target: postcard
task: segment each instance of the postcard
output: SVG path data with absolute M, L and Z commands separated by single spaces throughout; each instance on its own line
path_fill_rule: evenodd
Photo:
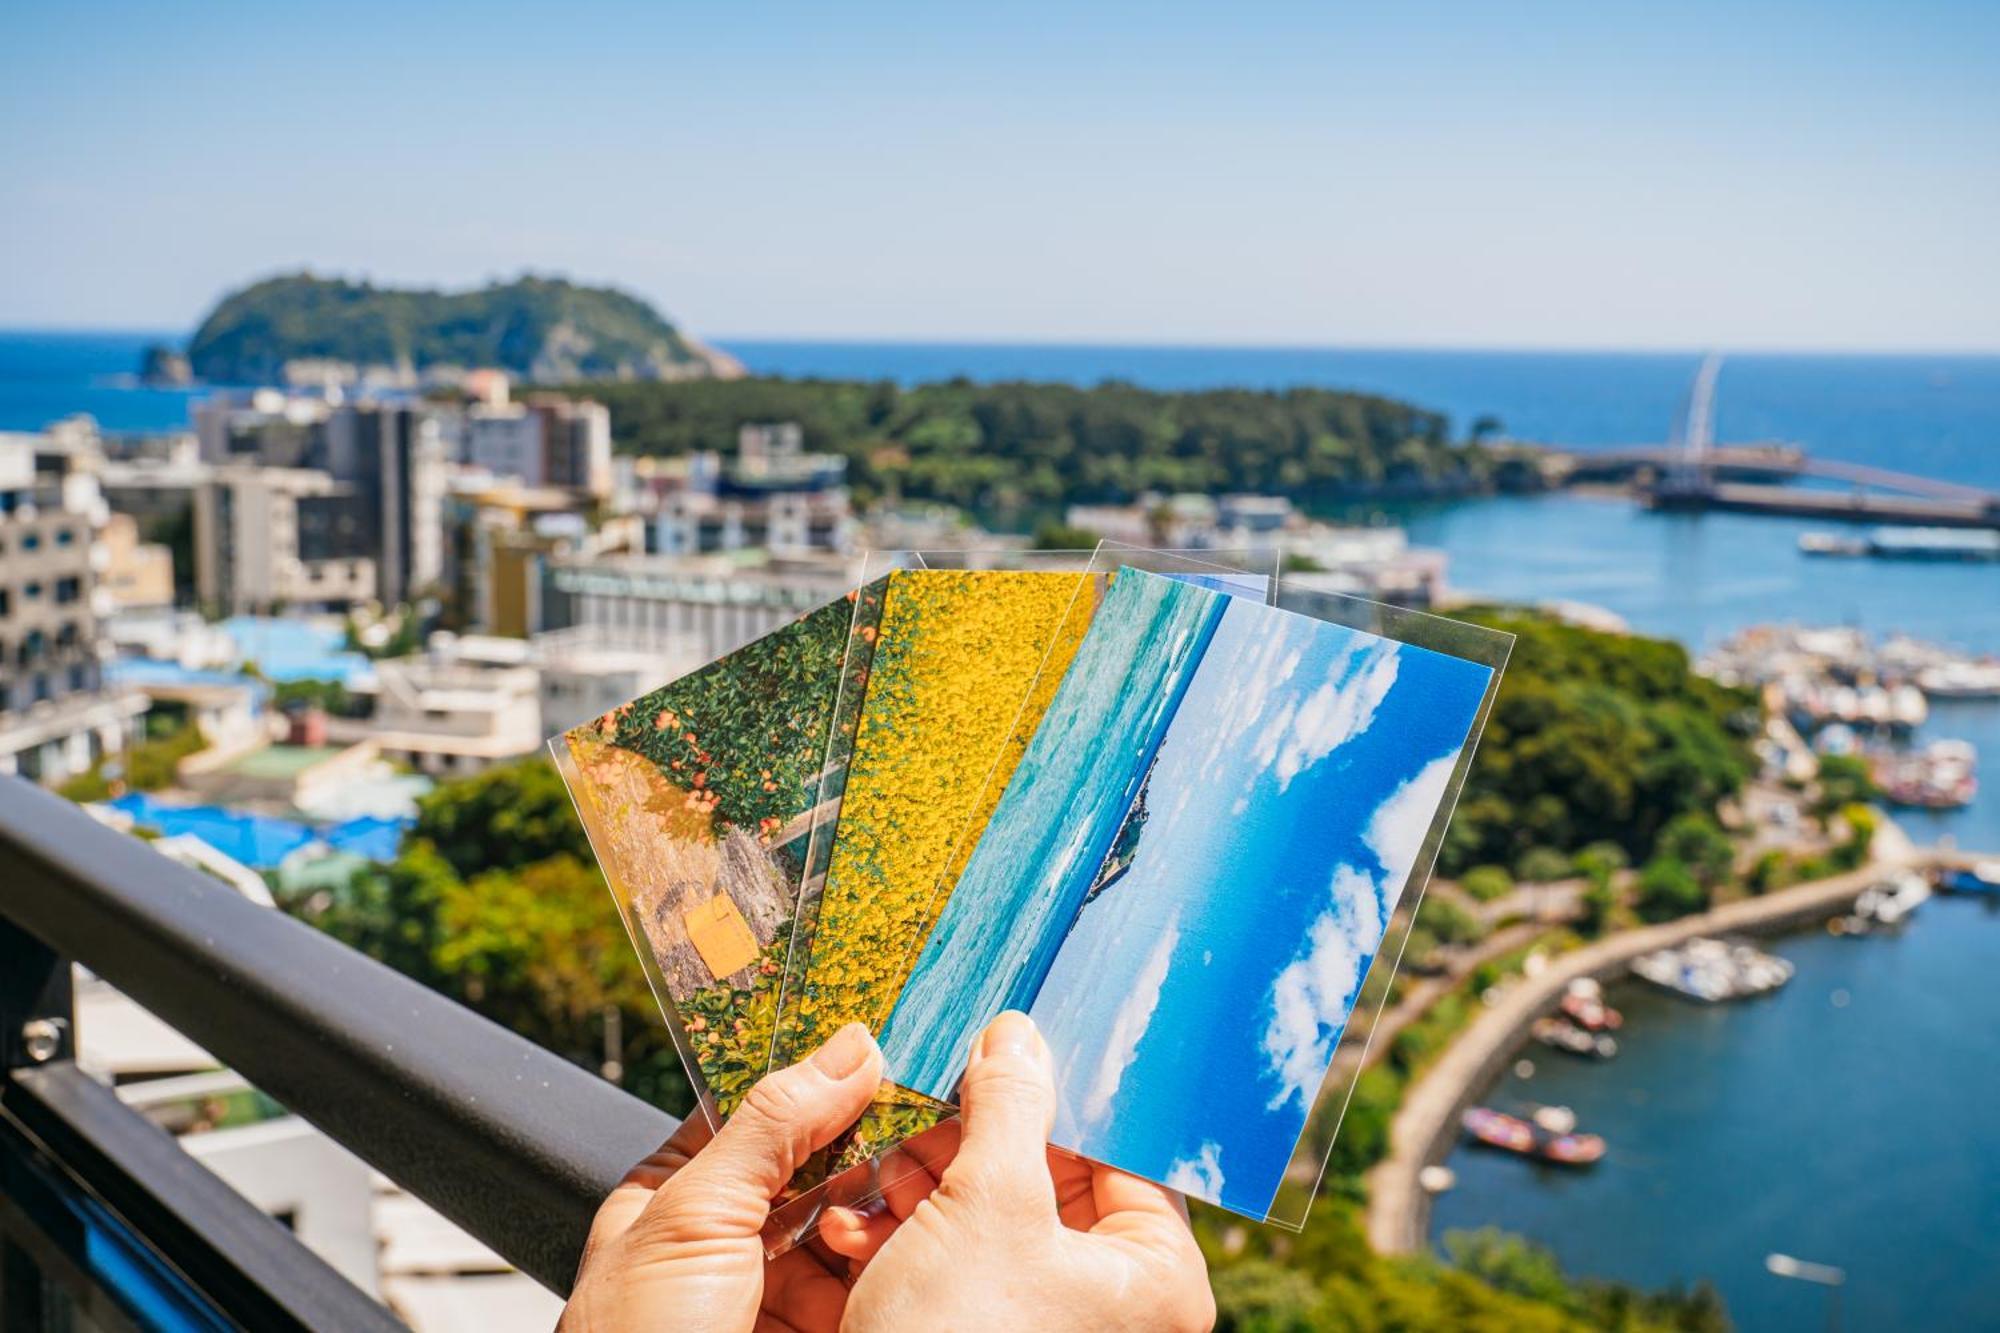
M 856 617 L 853 596 L 828 605 L 673 683 L 561 735 L 551 748 L 684 1060 L 695 1075 L 704 1110 L 719 1123 L 768 1067 L 783 966 L 807 864 L 847 641 Z
M 1445 797 L 1492 673 L 1487 666 L 1126 568 L 1118 573 L 931 930 L 881 1035 L 891 1079 L 930 1098 L 951 1098 L 971 1036 L 1005 1007 L 1029 1010 L 1055 1050 L 1060 1097 L 1055 1144 L 1252 1216 L 1264 1217 L 1300 1137 L 1369 964 Z
M 898 571 L 864 590 L 862 606 L 875 614 L 851 646 L 817 847 L 827 857 L 824 878 L 799 912 L 774 1064 L 797 1058 L 848 1021 L 878 1025 L 930 926 L 940 884 L 955 876 L 1086 628 L 1099 580 L 1080 572 Z M 858 1162 L 952 1113 L 943 1103 L 886 1084 L 878 1101 L 806 1176 Z

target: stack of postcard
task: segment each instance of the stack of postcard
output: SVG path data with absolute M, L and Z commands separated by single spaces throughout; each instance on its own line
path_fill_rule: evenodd
M 773 1230 L 774 1249 L 806 1236 L 825 1203 L 862 1203 L 885 1186 L 885 1150 L 949 1118 L 971 1038 L 1005 1008 L 1030 1012 L 1055 1052 L 1060 1100 L 1053 1144 L 1259 1219 L 1301 1225 L 1359 1060 L 1335 1061 L 1372 961 L 1395 947 L 1391 924 L 1421 889 L 1507 652 L 1507 636 L 1195 561 L 1104 550 L 1067 568 L 898 568 L 711 664 L 551 742 L 707 1116 L 718 1125 L 765 1071 L 798 1059 L 848 1021 L 867 1023 L 886 1052 L 888 1084 L 858 1126 L 801 1171 Z

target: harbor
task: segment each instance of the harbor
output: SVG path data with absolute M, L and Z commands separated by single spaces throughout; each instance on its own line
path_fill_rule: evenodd
M 1927 902 L 1903 927 L 1856 939 L 1804 928 L 1764 945 L 1796 967 L 1792 982 L 1771 996 L 1745 1003 L 1701 1006 L 1637 981 L 1612 982 L 1606 992 L 1627 1017 L 1618 1059 L 1607 1064 L 1557 1057 L 1532 1046 L 1505 1062 L 1482 1099 L 1497 1108 L 1568 1105 L 1581 1128 L 1606 1140 L 1604 1159 L 1587 1171 L 1545 1166 L 1475 1147 L 1452 1145 L 1439 1160 L 1455 1187 L 1432 1201 L 1423 1236 L 1433 1242 L 1450 1230 L 1493 1225 L 1555 1242 L 1566 1264 L 1607 1277 L 1655 1285 L 1706 1278 L 1719 1285 L 1739 1328 L 1818 1327 L 1821 1312 L 1806 1294 L 1768 1278 L 1761 1265 L 1772 1251 L 1830 1256 L 1850 1272 L 1850 1328 L 1968 1328 L 1989 1326 L 1997 1291 L 1986 1255 L 1994 1194 L 1984 1187 L 1953 1192 L 1946 1182 L 1991 1180 L 1990 1098 L 2000 1093 L 1994 1036 L 2000 1005 L 1987 981 L 2000 931 L 2000 906 L 1969 894 Z M 1633 1234 L 1673 1235 L 1672 1246 L 1633 1245 Z M 1949 1097 L 1925 1097 L 1917 1090 L 1939 1087 L 1940 1070 L 1949 1070 Z M 1785 1203 L 1809 1193 L 1810 1207 Z

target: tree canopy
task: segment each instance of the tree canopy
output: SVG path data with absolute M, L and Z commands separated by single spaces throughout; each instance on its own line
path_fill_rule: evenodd
M 1142 492 L 1280 492 L 1303 499 L 1487 489 L 1495 482 L 1497 464 L 1485 448 L 1451 443 L 1445 416 L 1386 398 L 1317 388 L 1166 392 L 1113 381 L 1092 387 L 1024 382 L 981 384 L 962 379 L 910 387 L 884 382 L 751 378 L 734 380 L 592 383 L 586 391 L 610 408 L 616 446 L 634 455 L 675 456 L 702 449 L 733 451 L 741 424 L 771 421 L 797 421 L 811 450 L 842 454 L 858 496 L 943 501 L 989 512 L 1017 506 L 1048 510 L 1061 503 L 1130 500 Z

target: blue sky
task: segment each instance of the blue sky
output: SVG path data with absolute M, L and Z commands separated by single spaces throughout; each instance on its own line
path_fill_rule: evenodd
M 2000 210 L 2000 5 L 1973 3 L 1239 5 L 1196 14 L 1161 6 L 519 4 L 149 5 L 82 2 L 0 12 L 0 325 L 188 328 L 219 292 L 251 275 L 295 267 L 458 285 L 531 268 L 626 284 L 703 334 L 1284 344 L 2000 350 L 2000 273 L 1989 244 Z
M 1261 1217 L 1319 1092 L 1340 1029 L 1440 802 L 1490 673 L 1481 666 L 1246 602 L 1231 602 L 1161 748 L 1149 791 L 1152 814 L 1131 872 L 1082 913 L 1032 1009 L 1056 1052 L 1061 1100 L 1054 1142 Z

